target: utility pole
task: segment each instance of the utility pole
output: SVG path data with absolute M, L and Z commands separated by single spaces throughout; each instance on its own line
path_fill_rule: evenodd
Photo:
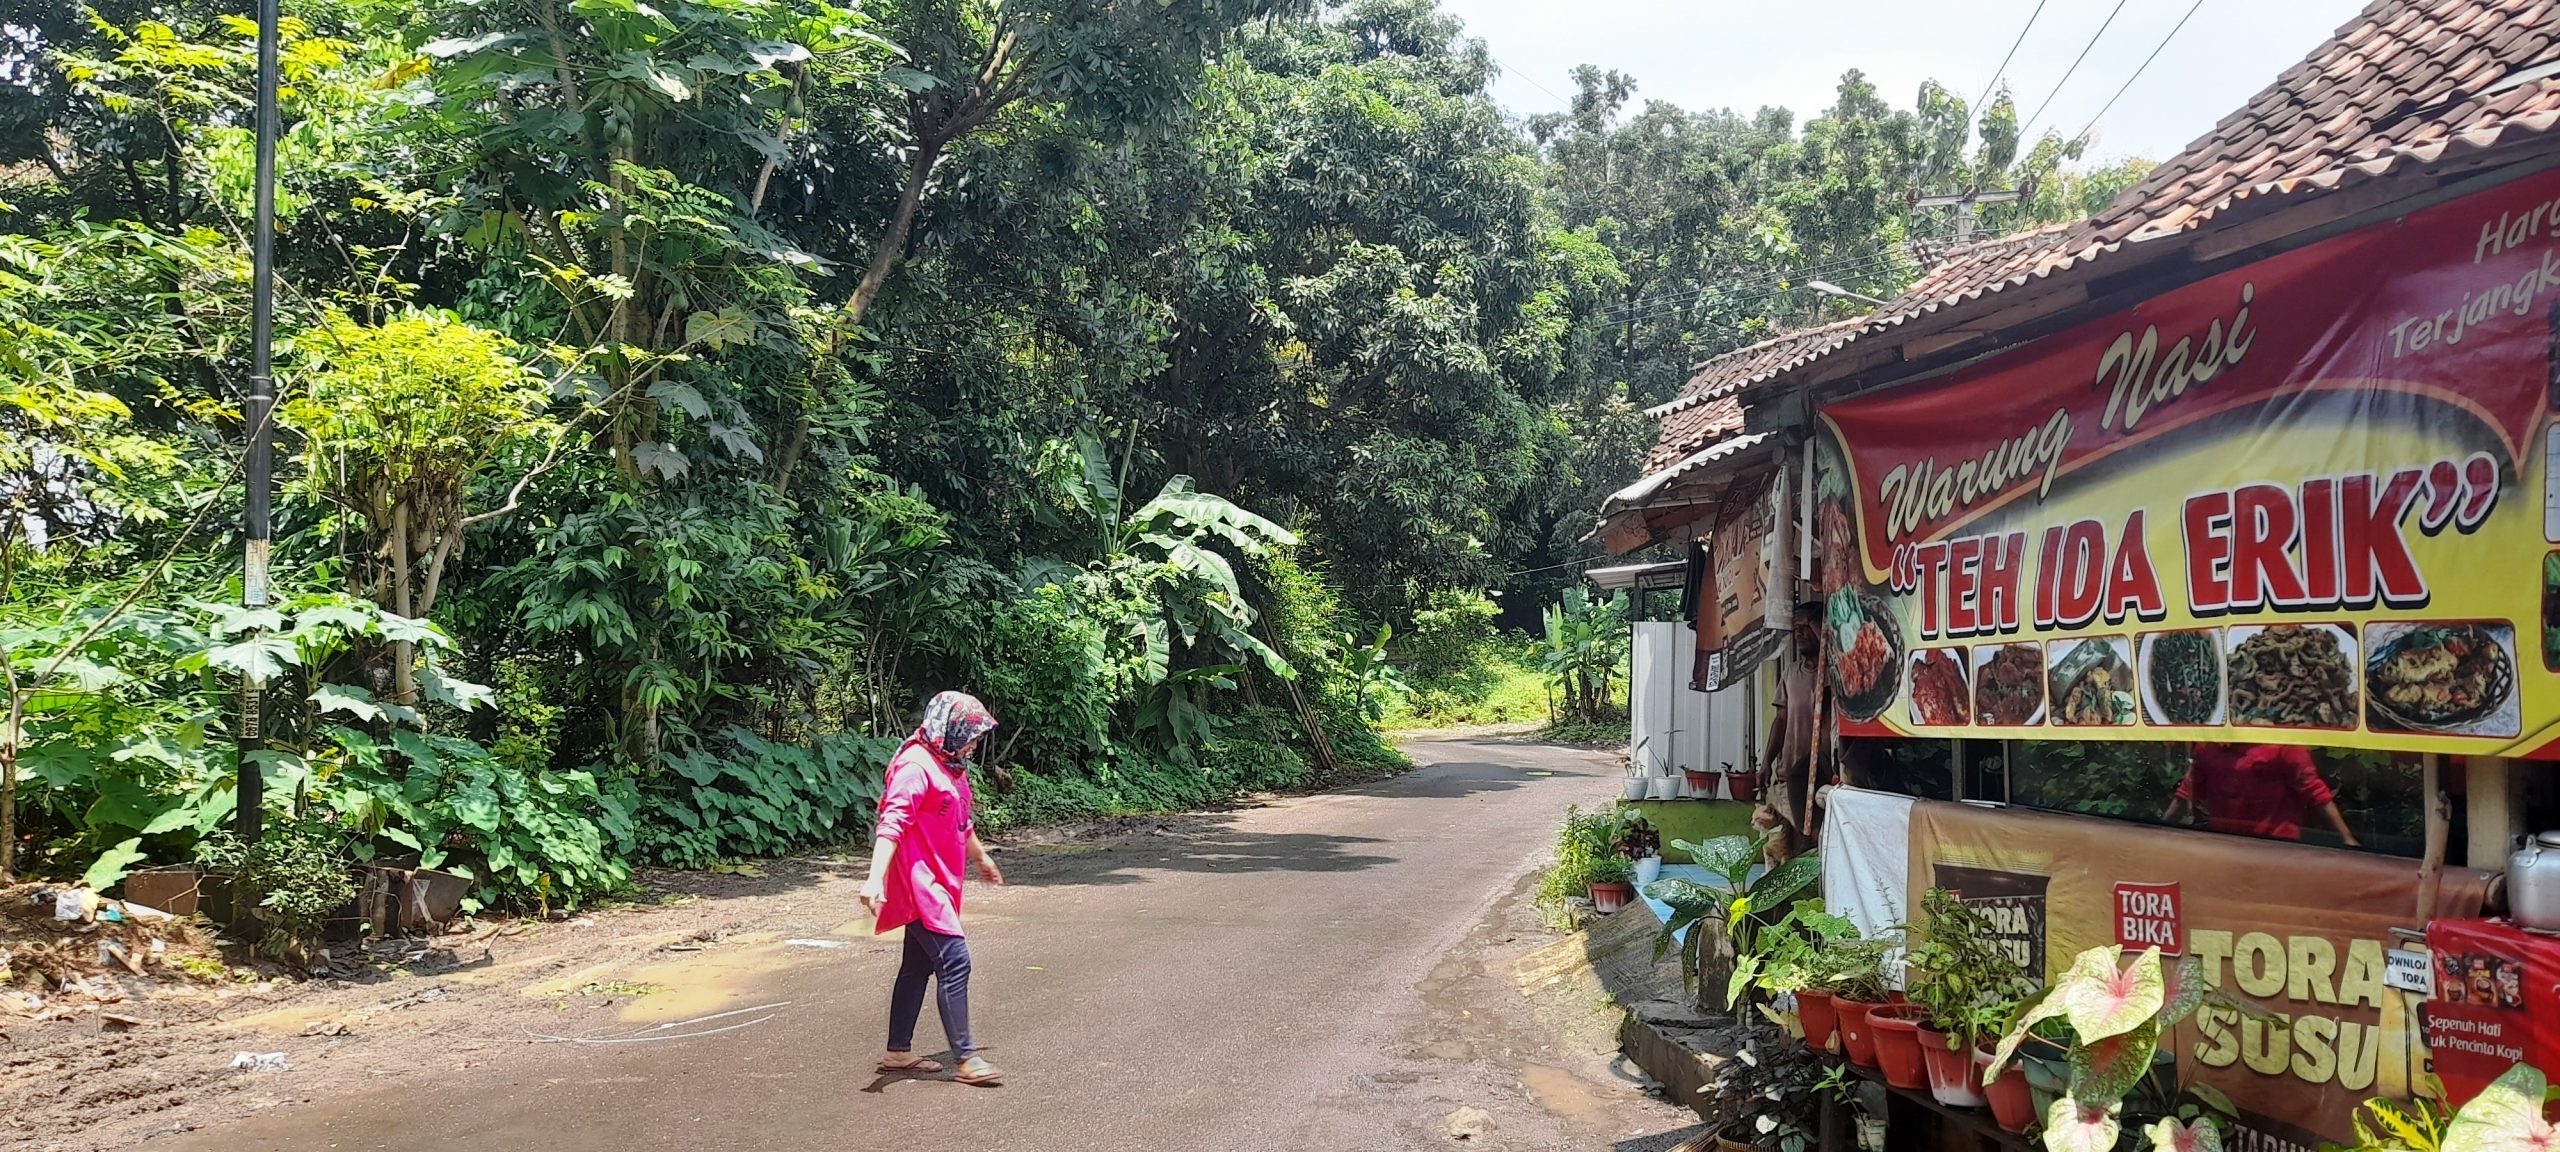
M 1912 203 L 1916 210 L 1955 207 L 1955 243 L 1969 242 L 1977 228 L 1977 205 L 2015 202 L 2025 194 L 2022 190 L 1996 191 L 1983 191 L 1977 188 L 1970 188 L 1958 193 L 1920 196 Z
M 265 609 L 270 601 L 268 584 L 273 412 L 275 401 L 272 373 L 276 151 L 280 117 L 278 108 L 280 0 L 260 0 L 258 12 L 258 56 L 255 152 L 255 216 L 253 242 L 252 367 L 243 415 L 248 434 L 245 467 L 243 606 L 250 610 Z M 263 765 L 252 760 L 263 748 L 263 684 L 244 674 L 240 688 L 235 830 L 245 850 L 255 847 L 262 835 Z M 242 891 L 244 903 L 258 898 Z

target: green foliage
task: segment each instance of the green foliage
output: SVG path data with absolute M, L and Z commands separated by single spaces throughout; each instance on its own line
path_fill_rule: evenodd
M 1626 825 L 1626 817 L 1615 810 L 1585 812 L 1578 806 L 1569 806 L 1554 843 L 1555 859 L 1542 878 L 1536 898 L 1537 904 L 1553 913 L 1560 911 L 1567 900 L 1586 896 L 1591 885 L 1599 883 L 1625 883 L 1632 875 L 1632 864 L 1617 849 Z
M 295 819 L 274 822 L 256 845 L 245 848 L 227 832 L 215 833 L 198 846 L 198 861 L 213 870 L 229 874 L 234 887 L 260 894 L 256 915 L 266 926 L 261 946 L 272 955 L 292 955 L 318 945 L 327 920 L 347 912 L 357 895 L 343 829 L 327 819 Z
M 2386 1097 L 2371 1098 L 2358 1106 L 2350 1121 L 2357 1140 L 2352 1144 L 2324 1143 L 2322 1152 L 2438 1152 L 2445 1147 L 2444 1141 L 2450 1118 L 2443 1102 L 2443 1085 L 2430 1076 L 2428 1086 L 2413 1099 L 2406 1102 Z
M 624 784 L 604 800 L 614 819 L 615 846 L 647 862 L 693 868 L 738 857 L 779 855 L 808 844 L 857 841 L 866 834 L 881 794 L 884 765 L 898 743 L 892 739 L 851 736 L 824 739 L 808 747 L 774 743 L 737 728 L 722 734 L 726 748 L 697 750 L 669 757 L 670 778 L 641 785 Z
M 1726 947 L 1737 962 L 1726 989 L 1727 1006 L 1737 1006 L 1756 973 L 1748 970 L 1753 956 L 1765 957 L 1778 950 L 1777 943 L 1763 940 L 1770 931 L 1795 932 L 1814 925 L 1794 911 L 1801 897 L 1816 887 L 1820 876 L 1820 856 L 1808 852 L 1789 859 L 1754 878 L 1750 875 L 1770 842 L 1769 833 L 1758 837 L 1724 836 L 1700 844 L 1674 840 L 1671 852 L 1686 855 L 1709 873 L 1710 883 L 1702 884 L 1678 878 L 1659 879 L 1644 894 L 1669 906 L 1671 913 L 1657 937 L 1654 952 L 1657 960 L 1679 946 L 1684 979 L 1704 997 L 1713 947 Z
M 2166 970 L 2156 946 L 2126 960 L 2123 948 L 2107 944 L 2080 953 L 2069 970 L 2019 1007 L 1983 1076 L 1988 1085 L 2032 1038 L 2051 1045 L 2055 1030 L 2067 1037 L 2068 1084 L 2047 1109 L 2043 1139 L 2050 1152 L 2108 1152 L 2130 1124 L 2159 1150 L 2183 1150 L 2199 1140 L 2219 1141 L 2219 1127 L 2237 1117 L 2228 1100 L 2207 1085 L 2177 1083 L 2175 1061 L 2162 1058 L 2160 1039 L 2209 1001 L 2226 1010 L 2255 1012 L 2206 987 L 2200 959 L 2181 956 L 2174 974 Z
M 2550 1147 L 2560 1136 L 2545 1116 L 2553 1096 L 2543 1072 L 2531 1066 L 2519 1064 L 2512 1067 L 2455 1114 L 2444 1130 L 2443 1147 L 2447 1152 L 2513 1152 Z
M 1422 681 L 1437 681 L 1464 678 L 1479 671 L 1496 657 L 1498 607 L 1492 598 L 1477 590 L 1444 589 L 1431 592 L 1425 606 L 1415 612 L 1412 626 L 1405 635 L 1399 650 L 1401 662 L 1408 674 Z
M 1977 1039 L 2002 1033 L 2019 1006 L 2035 989 L 2034 981 L 2008 957 L 1991 922 L 1945 889 L 1933 888 L 1923 895 L 1923 921 L 1907 928 L 1906 990 L 1911 1000 L 1929 1009 L 1929 1027 L 1944 1033 L 1958 1050 L 1970 1052 Z
M 254 29 L 236 14 L 40 0 L 10 24 L 0 139 L 0 649 L 23 739 L 0 745 L 0 869 L 99 877 L 186 856 L 231 804 L 234 681 L 260 679 L 275 703 L 262 771 L 280 819 L 337 818 L 352 858 L 413 854 L 474 875 L 488 900 L 569 904 L 624 885 L 631 865 L 784 851 L 859 834 L 884 751 L 936 688 L 978 691 L 1007 723 L 986 761 L 989 825 L 1218 803 L 1234 793 L 1401 765 L 1381 724 L 1545 718 L 1550 675 L 1571 719 L 1605 720 L 1625 656 L 1619 608 L 1575 602 L 1538 658 L 1502 637 L 1496 604 L 1545 605 L 1576 578 L 1595 496 L 1630 480 L 1651 432 L 1641 413 L 1691 361 L 1792 317 L 1781 300 L 1689 289 L 1815 273 L 1879 293 L 1911 272 L 1897 255 L 1844 273 L 1825 262 L 1898 247 L 1915 183 L 2038 174 L 2053 195 L 2094 196 L 2123 172 L 2064 178 L 2068 150 L 2002 140 L 1961 156 L 1965 113 L 1941 90 L 1898 112 L 1853 77 L 1822 117 L 1614 116 L 1633 85 L 1609 78 L 1573 119 L 1523 135 L 1488 96 L 1493 60 L 1430 0 L 1369 0 L 1310 13 L 1274 0 L 949 0 L 427 5 L 329 0 L 297 7 L 283 29 L 279 466 L 272 616 L 210 607 L 239 599 L 239 375 L 246 351 Z
M 1537 650 L 1538 667 L 1555 683 L 1563 717 L 1592 723 L 1605 718 L 1613 683 L 1626 668 L 1632 637 L 1627 625 L 1627 600 L 1622 592 L 1604 601 L 1591 599 L 1580 587 L 1568 589 L 1559 603 L 1546 609 L 1544 638 Z

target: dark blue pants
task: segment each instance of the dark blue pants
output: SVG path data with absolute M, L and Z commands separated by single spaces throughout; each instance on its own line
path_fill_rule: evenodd
M 938 933 L 911 922 L 906 926 L 902 961 L 893 987 L 888 1050 L 911 1051 L 928 979 L 933 980 L 941 1022 L 955 1059 L 965 1059 L 977 1051 L 969 1035 L 967 993 L 971 964 L 965 937 Z

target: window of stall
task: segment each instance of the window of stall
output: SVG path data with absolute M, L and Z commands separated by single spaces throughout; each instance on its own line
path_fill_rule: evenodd
M 2423 768 L 2418 754 L 2276 745 L 2109 741 L 2002 741 L 1998 777 L 2006 796 L 1994 792 L 1991 764 L 1968 757 L 1967 798 L 2010 802 L 2024 807 L 2415 857 L 2424 847 Z

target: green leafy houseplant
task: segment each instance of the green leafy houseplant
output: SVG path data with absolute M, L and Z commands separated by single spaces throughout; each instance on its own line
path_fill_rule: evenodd
M 1593 883 L 1626 883 L 1633 875 L 1632 863 L 1618 853 L 1617 842 L 1623 831 L 1624 818 L 1610 811 L 1584 811 L 1578 806 L 1569 807 L 1554 844 L 1556 860 L 1542 880 L 1536 902 L 1552 912 L 1561 910 L 1569 899 L 1586 896 Z
M 2104 945 L 2082 952 L 2068 971 L 2020 1008 L 1982 1077 L 1987 1086 L 2032 1038 L 2047 1043 L 2065 1041 L 2070 1071 L 2066 1091 L 2051 1103 L 2044 1116 L 2043 1140 L 2049 1152 L 2111 1152 L 2131 1119 L 2154 1149 L 2175 1152 L 2220 1149 L 2220 1127 L 2237 1114 L 2228 1100 L 2208 1085 L 2177 1083 L 2174 1063 L 2160 1060 L 2160 1036 L 2192 1014 L 2209 997 L 2249 1012 L 2253 1010 L 2205 990 L 2200 959 L 2181 957 L 2172 980 L 2155 946 L 2125 961 L 2120 946 Z
M 1806 1046 L 1796 1043 L 1764 1021 L 1750 1025 L 1733 1058 L 1720 1064 L 1715 1079 L 1703 1088 L 1699 1109 L 1713 1131 L 1756 1149 L 1772 1149 L 1778 1152 L 1805 1152 L 1818 1144 L 1819 1110 L 1824 1099 L 1846 1100 L 1853 1081 Z
M 2356 1143 L 2323 1145 L 2323 1152 L 2533 1152 L 2560 1146 L 2560 1132 L 2544 1118 L 2545 1105 L 2560 1097 L 2539 1069 L 2519 1062 L 2450 1116 L 2440 1102 L 2444 1087 L 2430 1076 L 2427 1091 L 2411 1102 L 2376 1097 L 2361 1104 L 2353 1118 Z
M 1833 949 L 1859 943 L 1857 927 L 1845 918 L 1827 913 L 1819 900 L 1802 900 L 1777 921 L 1753 932 L 1751 948 L 1737 954 L 1735 970 L 1726 990 L 1727 1006 L 1736 1006 L 1747 991 L 1754 989 L 1773 997 L 1823 988 L 1837 964 Z
M 1782 919 L 1819 879 L 1819 857 L 1810 853 L 1792 858 L 1752 881 L 1750 873 L 1769 839 L 1726 836 L 1698 844 L 1675 839 L 1671 850 L 1689 855 L 1715 882 L 1709 886 L 1678 878 L 1657 880 L 1644 894 L 1669 906 L 1671 913 L 1656 941 L 1657 960 L 1679 943 L 1684 979 L 1701 993 L 1721 975 L 1727 984 L 1729 999 L 1740 986 L 1732 983 L 1730 973 L 1713 971 L 1759 950 L 1759 934 Z M 1714 931 L 1687 931 L 1701 924 L 1713 927 Z
M 1966 1052 L 1983 1037 L 1998 1034 L 2034 990 L 2034 984 L 2003 950 L 1992 923 L 1944 888 L 1933 888 L 1923 895 L 1924 921 L 1905 932 L 1912 943 L 1906 957 L 1908 998 L 1928 1010 L 1928 1028 L 1947 1036 L 1950 1047 Z
M 2350 1121 L 2357 1140 L 2352 1144 L 2323 1144 L 2323 1152 L 2441 1152 L 2450 1118 L 2441 1101 L 2444 1095 L 2442 1083 L 2430 1074 L 2425 1089 L 2414 1099 L 2406 1102 L 2386 1097 L 2371 1098 L 2359 1106 Z

